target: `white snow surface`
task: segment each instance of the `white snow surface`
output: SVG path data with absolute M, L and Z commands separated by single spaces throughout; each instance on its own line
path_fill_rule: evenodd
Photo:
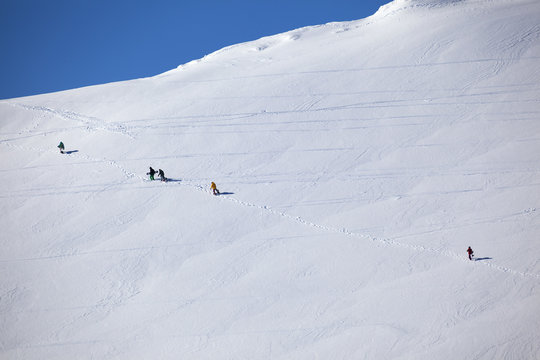
M 364 20 L 308 27 L 229 47 L 158 76 L 0 102 L 1 226 L 0 269 L 0 359 L 540 359 L 540 67 L 540 0 L 396 0 Z M 148 181 L 148 167 L 163 169 L 170 182 Z M 212 196 L 208 187 L 213 180 L 224 195 Z M 471 245 L 477 261 L 469 261 L 465 251 Z M 63 156 L 56 147 L 61 140 L 67 147 Z

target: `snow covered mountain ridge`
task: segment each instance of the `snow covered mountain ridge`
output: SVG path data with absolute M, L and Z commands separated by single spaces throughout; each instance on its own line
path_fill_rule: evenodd
M 451 5 L 455 5 L 462 2 L 471 3 L 471 0 L 395 0 L 381 7 L 374 16 L 383 16 L 388 14 L 388 13 L 409 8 L 425 7 L 430 8 L 439 7 L 443 7 Z
M 303 28 L 231 46 L 155 77 L 0 101 L 1 220 L 0 359 L 178 359 L 539 359 L 540 247 L 537 237 L 540 226 L 540 75 L 537 64 L 540 57 L 540 2 L 531 0 L 393 1 L 367 19 Z M 149 181 L 149 167 L 164 170 L 169 182 Z M 210 182 L 215 182 L 222 195 L 211 195 Z M 465 251 L 470 245 L 475 253 L 471 262 Z M 61 140 L 66 146 L 64 155 L 56 147 Z

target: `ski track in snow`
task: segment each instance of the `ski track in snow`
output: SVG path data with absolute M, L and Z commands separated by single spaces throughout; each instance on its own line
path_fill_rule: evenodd
M 337 233 L 352 237 L 358 238 L 387 246 L 402 248 L 419 252 L 428 252 L 452 258 L 464 262 L 468 262 L 463 256 L 448 250 L 440 250 L 433 248 L 422 246 L 408 244 L 400 242 L 387 238 L 380 238 L 374 237 L 368 234 L 364 234 L 353 232 L 345 228 L 339 228 L 317 224 L 309 221 L 299 216 L 292 215 L 276 210 L 264 205 L 259 205 L 237 199 L 228 195 L 223 195 L 216 198 L 222 201 L 230 201 L 242 206 L 253 208 L 264 211 L 273 215 L 279 216 L 306 226 L 318 229 L 326 232 Z M 540 279 L 540 274 L 517 271 L 506 267 L 490 263 L 482 260 L 481 264 L 490 268 L 507 273 L 526 277 L 530 277 Z M 191 187 L 203 192 L 212 194 L 199 184 L 190 184 L 179 182 L 178 184 Z
M 94 131 L 102 130 L 127 136 L 132 139 L 136 138 L 131 134 L 126 126 L 120 123 L 114 122 L 108 122 L 102 119 L 81 114 L 71 111 L 66 110 L 54 109 L 48 107 L 22 104 L 16 103 L 7 103 L 13 106 L 25 109 L 26 110 L 51 114 L 65 120 L 75 122 L 81 124 L 89 130 Z
M 21 257 L 0 259 L 5 268 L 16 271 L 28 269 L 28 275 L 23 273 L 20 281 L 6 278 L 6 286 L 0 297 L 1 314 L 7 318 L 4 328 L 5 339 L 0 339 L 0 352 L 17 357 L 34 358 L 53 357 L 52 352 L 73 358 L 71 348 L 81 347 L 80 355 L 95 358 L 123 358 L 123 355 L 140 349 L 162 355 L 171 349 L 176 350 L 173 356 L 194 357 L 220 352 L 229 358 L 235 358 L 233 350 L 224 348 L 242 335 L 241 341 L 251 342 L 251 348 L 242 348 L 244 344 L 237 341 L 238 347 L 246 353 L 257 351 L 267 356 L 236 356 L 236 358 L 288 358 L 316 356 L 326 357 L 324 351 L 339 358 L 383 358 L 387 357 L 420 358 L 438 357 L 442 359 L 463 358 L 534 358 L 540 353 L 532 335 L 538 327 L 538 317 L 534 315 L 534 302 L 538 297 L 537 287 L 540 273 L 534 273 L 538 268 L 538 261 L 527 268 L 515 262 L 513 268 L 504 266 L 488 257 L 469 261 L 464 251 L 457 251 L 453 244 L 429 244 L 429 238 L 439 240 L 453 230 L 467 230 L 467 226 L 482 224 L 478 229 L 484 230 L 505 220 L 510 225 L 504 230 L 511 231 L 513 225 L 523 227 L 532 224 L 537 227 L 537 196 L 520 204 L 519 199 L 506 210 L 480 213 L 472 218 L 453 222 L 443 221 L 434 215 L 425 222 L 408 221 L 411 226 L 403 233 L 389 234 L 379 237 L 375 225 L 356 228 L 353 222 L 348 224 L 356 231 L 335 225 L 331 220 L 304 212 L 302 206 L 317 206 L 339 201 L 342 195 L 316 200 L 305 199 L 299 203 L 282 199 L 290 206 L 267 206 L 264 201 L 238 191 L 217 196 L 212 195 L 204 175 L 187 175 L 192 178 L 173 180 L 167 183 L 149 181 L 139 167 L 142 158 L 126 158 L 113 152 L 88 153 L 83 149 L 62 155 L 61 161 L 48 155 L 59 152 L 35 141 L 40 136 L 75 130 L 110 138 L 135 140 L 144 136 L 145 130 L 152 135 L 170 135 L 172 140 L 176 133 L 188 136 L 194 134 L 232 134 L 240 136 L 257 132 L 263 135 L 274 130 L 274 118 L 280 118 L 279 129 L 280 133 L 310 132 L 333 136 L 335 131 L 347 131 L 362 129 L 373 131 L 386 127 L 389 133 L 411 129 L 411 133 L 395 141 L 389 141 L 378 147 L 359 148 L 349 144 L 329 143 L 302 143 L 284 152 L 289 156 L 302 152 L 315 157 L 321 152 L 342 153 L 352 160 L 349 168 L 336 175 L 336 182 L 362 180 L 371 181 L 384 179 L 409 181 L 410 179 L 422 177 L 434 182 L 447 176 L 454 176 L 460 179 L 449 186 L 420 186 L 411 191 L 398 187 L 386 188 L 347 200 L 354 204 L 360 201 L 382 204 L 385 199 L 400 198 L 418 201 L 422 207 L 427 207 L 426 199 L 438 198 L 443 202 L 455 194 L 485 191 L 488 184 L 491 191 L 522 188 L 523 192 L 508 192 L 502 195 L 527 196 L 526 190 L 537 191 L 539 169 L 535 162 L 539 158 L 529 154 L 540 141 L 538 127 L 532 125 L 538 118 L 538 84 L 532 76 L 533 70 L 521 77 L 505 77 L 505 72 L 513 66 L 523 66 L 529 68 L 540 59 L 537 52 L 527 54 L 523 51 L 540 38 L 540 25 L 523 26 L 519 32 L 505 31 L 505 27 L 514 28 L 497 18 L 490 29 L 500 31 L 501 35 L 493 36 L 487 46 L 493 52 L 480 53 L 461 51 L 472 58 L 452 56 L 452 48 L 460 49 L 461 39 L 445 37 L 427 43 L 417 55 L 397 62 L 389 57 L 387 62 L 348 63 L 345 69 L 329 62 L 326 69 L 314 69 L 310 66 L 291 68 L 260 68 L 258 72 L 244 72 L 239 76 L 226 72 L 212 72 L 173 83 L 208 83 L 208 89 L 218 82 L 229 81 L 228 85 L 245 84 L 248 79 L 264 82 L 286 78 L 318 80 L 335 76 L 343 78 L 362 75 L 375 78 L 380 73 L 424 71 L 437 73 L 447 66 L 450 73 L 459 67 L 468 67 L 477 69 L 474 75 L 462 80 L 457 87 L 452 81 L 443 81 L 441 87 L 431 84 L 428 89 L 422 89 L 414 82 L 407 84 L 395 82 L 386 88 L 354 87 L 348 92 L 339 87 L 314 87 L 307 95 L 295 89 L 276 93 L 254 91 L 244 96 L 242 92 L 195 92 L 193 96 L 203 95 L 199 100 L 218 104 L 213 111 L 196 107 L 184 113 L 175 108 L 152 115 L 144 112 L 148 118 L 138 119 L 139 113 L 122 113 L 133 120 L 114 122 L 83 114 L 85 107 L 73 108 L 79 112 L 64 110 L 72 104 L 39 106 L 26 103 L 4 102 L 12 106 L 31 113 L 25 128 L 0 134 L 0 143 L 9 149 L 3 155 L 11 155 L 21 150 L 28 152 L 20 157 L 32 159 L 31 155 L 39 154 L 55 164 L 36 164 L 36 160 L 23 169 L 34 175 L 43 167 L 48 171 L 68 166 L 71 173 L 79 174 L 77 165 L 94 167 L 100 175 L 114 173 L 114 181 L 104 176 L 100 183 L 84 184 L 75 182 L 48 186 L 37 179 L 13 190 L 8 187 L 0 195 L 0 201 L 18 203 L 20 198 L 44 205 L 49 199 L 36 198 L 78 193 L 77 199 L 89 200 L 99 196 L 101 201 L 118 190 L 136 191 L 146 189 L 145 200 L 136 199 L 126 205 L 120 202 L 114 210 L 114 216 L 94 222 L 88 234 L 79 235 L 76 245 L 69 239 L 59 239 L 49 244 L 44 243 L 42 251 L 33 256 L 29 252 L 21 253 L 17 247 L 12 248 Z M 303 246 L 319 237 L 330 248 L 336 244 L 341 251 L 347 246 L 364 244 L 382 254 L 391 250 L 396 259 L 408 261 L 409 272 L 415 276 L 411 284 L 428 281 L 429 291 L 424 291 L 424 303 L 417 301 L 420 288 L 398 286 L 407 282 L 383 282 L 393 274 L 389 271 L 379 271 L 378 266 L 387 265 L 375 258 L 364 270 L 373 272 L 376 281 L 382 280 L 383 288 L 365 288 L 376 292 L 366 298 L 360 290 L 364 284 L 352 280 L 358 275 L 351 271 L 350 278 L 339 279 L 337 288 L 318 289 L 308 293 L 299 281 L 289 288 L 283 287 L 283 281 L 278 284 L 280 291 L 274 293 L 272 287 L 262 292 L 242 285 L 259 280 L 257 271 L 251 272 L 250 263 L 260 261 L 261 255 L 274 255 L 268 249 L 277 244 L 288 228 L 300 230 L 301 235 L 290 235 L 304 239 Z M 265 224 L 286 225 L 284 230 L 276 227 L 277 235 L 266 237 L 257 234 L 240 240 L 230 228 L 232 236 L 206 240 L 202 236 L 183 242 L 169 238 L 167 233 L 160 233 L 159 242 L 145 241 L 141 238 L 135 243 L 130 243 L 128 238 L 120 243 L 112 242 L 94 248 L 92 243 L 106 238 L 114 224 L 122 231 L 132 225 L 146 226 L 145 211 L 150 205 L 171 194 L 189 195 L 192 205 L 210 206 L 218 212 L 228 209 L 254 215 Z M 403 149 L 407 154 L 428 153 L 432 148 L 436 154 L 462 143 L 446 143 L 446 139 L 436 135 L 445 134 L 436 122 L 442 120 L 456 126 L 456 135 L 469 134 L 463 129 L 469 126 L 475 131 L 483 129 L 480 125 L 472 126 L 478 119 L 485 127 L 496 126 L 510 131 L 515 121 L 515 127 L 523 126 L 523 131 L 508 134 L 514 137 L 500 146 L 489 147 L 487 155 L 478 149 L 485 145 L 477 139 L 463 139 L 464 148 L 474 150 L 475 160 L 457 167 L 440 165 L 435 159 L 403 167 L 396 161 L 392 161 L 391 156 Z M 46 276 L 31 277 L 31 271 L 39 271 L 54 263 L 61 265 L 50 269 L 70 269 L 64 265 L 81 262 L 89 266 L 105 257 L 115 265 L 111 268 L 104 268 L 99 279 L 92 279 L 97 274 L 87 275 L 100 286 L 95 298 L 83 296 L 70 298 L 75 288 L 59 301 L 61 294 L 40 289 L 48 286 Z M 183 257 L 194 260 L 193 269 L 203 269 L 204 283 L 196 292 L 178 291 L 177 284 L 167 285 L 175 288 L 176 292 L 158 294 L 154 290 L 181 272 L 176 280 L 183 280 L 191 275 L 188 268 L 181 268 L 176 275 L 164 266 L 163 273 L 148 272 L 152 277 L 150 282 L 139 286 L 140 280 L 145 280 L 145 262 L 151 252 L 156 263 L 168 255 L 176 268 Z M 468 271 L 475 272 L 475 280 L 492 280 L 493 288 L 468 284 L 460 277 L 452 277 L 451 294 L 439 291 L 449 286 L 433 276 L 431 271 L 422 274 L 416 270 L 447 270 L 433 265 L 442 262 L 456 270 L 462 270 L 460 276 Z M 261 174 L 249 173 L 257 183 L 276 176 L 281 182 L 300 178 L 299 182 L 310 183 L 328 175 L 333 169 L 329 167 L 317 172 L 289 169 Z M 326 275 L 333 275 L 332 269 L 326 274 L 316 274 L 310 279 L 312 270 L 319 265 L 312 261 L 300 269 L 286 269 L 288 279 L 321 281 L 323 286 L 335 281 L 336 277 L 329 277 L 325 284 Z M 73 210 L 83 208 L 67 206 L 55 213 L 56 219 L 45 217 L 30 225 L 31 234 L 43 234 Z M 271 157 L 281 153 L 273 147 L 263 148 L 253 153 L 243 152 L 242 148 L 220 153 L 220 157 L 265 156 Z M 157 157 L 150 159 L 209 158 L 216 155 L 206 148 L 193 148 L 192 153 Z M 375 297 L 377 289 L 390 298 L 380 310 L 391 312 L 396 308 L 398 316 L 378 319 L 381 314 L 372 303 L 381 303 L 381 298 Z M 281 42 L 268 38 L 252 43 L 257 45 L 252 51 L 268 53 Z M 239 98 L 259 104 L 237 108 L 233 105 L 220 109 L 219 102 Z M 379 161 L 390 160 L 369 167 L 356 169 L 356 159 L 373 156 Z M 515 157 L 499 157 L 502 152 L 513 147 L 530 157 L 516 161 Z M 400 0 L 402 11 L 407 3 L 461 3 L 456 0 Z M 297 40 L 312 34 L 297 31 L 281 36 L 284 41 Z M 213 268 L 201 268 L 211 256 L 219 256 L 222 263 Z M 400 216 L 402 221 L 422 217 L 423 213 L 406 210 Z M 511 323 L 502 330 L 490 327 L 494 320 L 501 318 Z M 41 130 L 39 126 L 52 118 L 59 128 Z M 243 45 L 237 45 L 211 54 L 208 59 L 237 48 L 242 51 Z M 22 170 L 16 162 L 6 162 L 12 169 L 0 170 L 4 173 Z M 232 254 L 230 258 L 221 253 L 213 253 L 207 249 L 224 248 Z M 185 320 L 183 311 L 195 319 L 196 327 Z M 168 321 L 182 321 L 182 326 L 167 328 Z M 446 296 L 441 303 L 433 304 L 433 295 Z M 233 181 L 239 186 L 254 180 L 241 178 Z M 481 106 L 484 112 L 477 112 L 474 118 L 468 110 Z M 402 301 L 400 295 L 410 290 L 412 298 Z M 43 292 L 31 292 L 35 280 L 42 282 L 36 288 Z M 480 181 L 469 183 L 470 177 L 485 179 L 484 187 Z M 407 45 L 407 37 L 403 37 L 403 32 L 397 32 L 400 41 Z M 521 300 L 511 313 L 508 309 L 516 299 Z M 421 237 L 425 237 L 425 246 L 413 244 Z M 530 221 L 511 221 L 524 216 L 534 218 Z M 496 165 L 491 167 L 484 164 L 497 158 Z M 223 316 L 210 319 L 211 310 Z M 235 285 L 232 290 L 223 291 L 229 283 Z M 351 29 L 347 26 L 334 32 L 341 33 Z M 506 299 L 505 290 L 516 293 Z M 456 355 L 459 350 L 467 351 L 465 356 Z M 360 349 L 353 341 L 364 341 Z M 389 286 L 399 288 L 391 292 L 387 290 Z M 403 272 L 402 267 L 395 267 L 394 271 Z M 497 202 L 504 206 L 506 197 Z M 197 258 L 199 249 L 205 257 Z M 532 262 L 534 254 L 529 254 L 528 261 Z M 497 77 L 502 79 L 492 82 L 487 81 Z M 273 334 L 263 339 L 260 334 Z M 237 226 L 245 226 L 239 218 Z M 500 282 L 507 282 L 505 286 L 498 287 Z M 448 75 L 442 80 L 449 80 L 453 75 Z M 115 118 L 103 111 L 103 116 Z M 386 218 L 374 219 L 384 223 Z M 302 320 L 293 322 L 296 315 Z M 91 274 L 91 269 L 80 274 Z M 273 321 L 264 323 L 270 316 Z M 367 122 L 375 117 L 377 122 Z M 534 241 L 532 232 L 527 234 Z M 136 298 L 139 293 L 147 296 Z M 167 84 L 163 83 L 163 89 L 167 90 Z M 367 334 L 365 341 L 359 338 Z M 386 16 L 395 14 L 390 10 Z M 165 90 L 162 97 L 168 98 Z M 93 327 L 102 327 L 98 332 Z M 529 24 L 535 22 L 528 17 Z M 281 280 L 277 276 L 270 280 Z M 518 287 L 512 285 L 525 282 Z M 511 318 L 507 314 L 519 315 Z M 474 199 L 465 195 L 466 200 Z M 517 231 L 532 230 L 521 228 Z M 137 231 L 133 226 L 129 231 Z M 468 349 L 472 342 L 473 350 Z M 432 133 L 438 129 L 440 134 Z M 44 180 L 51 181 L 45 175 Z M 192 289 L 188 284 L 185 289 Z
M 260 205 L 237 199 L 228 195 L 224 195 L 216 198 L 222 201 L 230 201 L 242 206 L 258 209 L 273 215 L 278 216 L 303 225 L 318 229 L 322 231 L 341 234 L 381 244 L 385 246 L 389 246 L 406 249 L 418 252 L 427 252 L 451 258 L 465 262 L 469 261 L 463 256 L 448 250 L 441 250 L 429 247 L 408 244 L 400 242 L 387 238 L 378 238 L 370 235 L 353 232 L 345 228 L 339 228 L 317 224 L 309 221 L 301 217 L 288 214 L 287 213 L 275 210 L 265 205 Z M 128 170 L 117 162 L 118 161 L 102 158 L 96 158 L 78 153 L 66 155 L 71 156 L 80 157 L 88 161 L 103 162 L 121 171 L 124 175 L 125 179 L 138 178 L 143 184 L 147 182 L 146 178 Z M 506 267 L 494 264 L 487 261 L 482 261 L 481 264 L 495 270 L 525 277 L 530 277 L 540 279 L 540 274 L 519 271 Z M 185 180 L 174 183 L 183 186 L 187 186 L 200 191 L 211 194 L 203 185 L 186 182 Z M 46 258 L 58 258 L 73 255 L 83 255 L 87 253 L 84 252 L 80 253 L 57 255 L 53 255 Z M 116 182 L 108 185 L 98 191 L 100 193 L 118 185 Z M 42 111 L 53 111 L 46 108 L 30 106 L 28 108 L 34 110 L 37 108 Z M 35 148 L 29 149 L 24 148 L 24 150 L 28 150 L 44 152 L 49 150 Z M 4 142 L 9 147 L 18 148 L 22 147 Z M 126 249 L 131 250 L 151 249 L 155 247 L 146 247 L 139 249 Z M 90 189 L 80 191 L 85 192 L 95 193 Z M 112 250 L 113 253 L 121 250 Z M 35 260 L 44 258 L 35 258 Z
M 378 238 L 370 235 L 353 232 L 345 228 L 339 228 L 317 224 L 298 216 L 275 210 L 265 205 L 260 205 L 240 200 L 228 195 L 219 197 L 222 201 L 227 200 L 242 206 L 258 209 L 277 216 L 326 232 L 337 233 L 389 246 L 420 252 L 427 252 L 448 257 L 465 262 L 464 257 L 449 250 L 441 250 L 429 247 L 407 244 L 387 238 Z M 134 139 L 125 126 L 120 124 L 109 124 L 101 120 L 69 111 L 56 110 L 45 107 L 16 104 L 11 104 L 32 111 L 38 111 L 53 114 L 62 118 L 79 122 L 92 131 L 103 130 L 124 134 Z M 77 153 L 65 155 L 78 157 L 95 162 L 103 162 L 122 172 L 126 180 L 136 178 L 143 182 L 147 182 L 145 177 L 140 176 L 120 165 L 117 161 L 104 158 L 97 158 Z M 540 274 L 529 273 L 515 270 L 486 261 L 482 261 L 481 264 L 498 271 L 526 277 L 540 278 Z M 292 112 L 312 111 L 312 107 L 320 100 L 314 99 L 299 106 Z M 28 148 L 12 144 L 4 139 L 3 144 L 9 147 L 43 153 L 49 150 L 39 148 Z M 200 191 L 208 193 L 202 185 L 181 181 L 176 184 L 191 187 Z M 103 192 L 119 184 L 111 182 L 97 192 Z M 90 188 L 79 192 L 86 192 L 95 193 Z M 333 107 L 315 110 L 335 110 Z M 50 258 L 62 257 L 67 255 L 50 256 Z M 75 253 L 69 255 L 82 255 L 85 253 Z M 348 108 L 352 105 L 338 107 L 341 108 Z M 360 104 L 354 104 L 355 108 Z

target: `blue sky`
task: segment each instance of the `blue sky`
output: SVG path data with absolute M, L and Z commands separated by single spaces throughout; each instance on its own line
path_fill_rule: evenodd
M 45 93 L 116 81 L 132 79 L 156 75 L 229 45 L 244 42 L 306 26 L 336 21 L 356 20 L 372 15 L 379 7 L 391 0 L 153 0 L 0 0 L 0 99 Z

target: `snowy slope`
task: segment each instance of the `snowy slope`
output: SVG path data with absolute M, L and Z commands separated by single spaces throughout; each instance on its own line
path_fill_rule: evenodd
M 395 0 L 364 20 L 304 28 L 229 47 L 155 77 L 24 98 L 0 101 L 1 225 L 0 250 L 0 359 L 540 359 L 540 244 L 538 240 L 540 195 L 540 2 L 533 0 Z M 163 168 L 171 182 L 147 182 L 148 167 Z M 208 188 L 212 180 L 225 195 L 214 198 Z M 477 262 L 466 259 L 466 247 L 474 248 Z M 56 146 L 62 140 L 69 154 L 60 155 Z

